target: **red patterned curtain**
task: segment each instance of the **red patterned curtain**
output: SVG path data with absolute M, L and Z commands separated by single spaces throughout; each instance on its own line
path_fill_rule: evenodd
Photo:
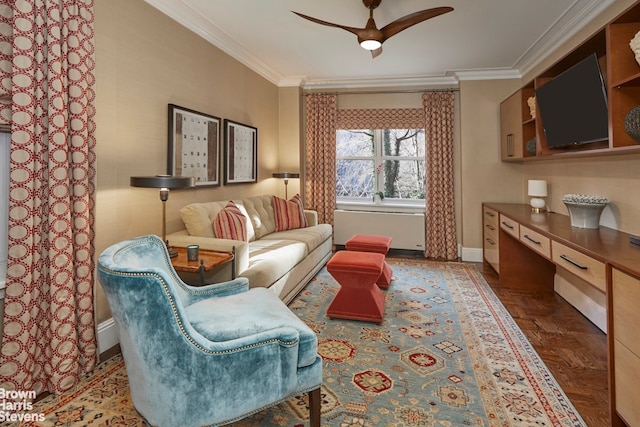
M 454 260 L 458 259 L 454 197 L 453 136 L 454 110 L 455 94 L 449 90 L 444 92 L 427 92 L 422 95 L 426 121 L 425 135 L 426 145 L 426 207 L 425 224 L 426 240 L 425 257 L 444 260 Z
M 1 8 L 2 20 L 9 23 L 12 33 L 9 40 L 11 52 L 1 52 L 2 89 L 11 95 L 11 139 L 9 221 L 9 252 L 0 369 L 0 388 L 60 393 L 74 386 L 81 375 L 93 369 L 97 359 L 93 309 L 94 259 L 95 162 L 93 0 L 13 0 L 11 9 Z
M 337 129 L 420 129 L 425 127 L 424 120 L 425 120 L 424 109 L 419 108 L 411 109 L 352 109 L 338 110 L 337 121 Z
M 337 99 L 335 95 L 306 95 L 306 120 L 305 175 L 305 208 L 317 210 L 319 223 L 333 224 L 333 220 L 336 201 L 336 118 Z

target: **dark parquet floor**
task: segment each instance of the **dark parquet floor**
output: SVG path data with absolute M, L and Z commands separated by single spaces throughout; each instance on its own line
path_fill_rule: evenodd
M 556 293 L 539 293 L 521 290 L 508 289 L 499 285 L 496 273 L 489 267 L 478 263 L 477 267 L 534 347 L 582 417 L 589 427 L 603 427 L 609 425 L 608 404 L 607 351 L 606 335 L 579 312 Z

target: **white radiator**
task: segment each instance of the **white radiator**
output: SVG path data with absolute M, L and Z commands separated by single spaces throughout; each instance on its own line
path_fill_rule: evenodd
M 425 214 L 368 212 L 363 211 L 334 210 L 334 245 L 344 245 L 353 234 L 383 235 L 392 237 L 391 247 L 396 249 L 417 250 L 425 250 Z

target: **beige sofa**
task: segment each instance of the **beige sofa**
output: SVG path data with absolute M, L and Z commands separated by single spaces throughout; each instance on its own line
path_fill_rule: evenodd
M 313 276 L 324 266 L 332 253 L 332 227 L 328 224 L 317 224 L 317 215 L 315 211 L 304 210 L 309 227 L 277 232 L 272 196 L 264 195 L 233 201 L 249 220 L 246 225 L 248 242 L 216 238 L 213 231 L 212 222 L 216 216 L 227 204 L 228 200 L 203 203 L 195 203 L 185 206 L 180 212 L 186 229 L 167 235 L 170 246 L 185 246 L 191 244 L 197 244 L 203 249 L 230 251 L 235 247 L 235 268 L 236 276 L 249 278 L 250 287 L 266 287 L 273 291 L 286 303 L 290 302 L 304 287 Z M 220 280 L 230 279 L 228 272 Z M 216 278 L 207 277 L 207 281 L 215 281 Z

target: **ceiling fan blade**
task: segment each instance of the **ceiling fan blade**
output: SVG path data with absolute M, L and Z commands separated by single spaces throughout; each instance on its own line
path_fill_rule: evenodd
M 383 27 L 381 30 L 385 40 L 402 31 L 416 24 L 431 18 L 450 12 L 454 10 L 452 7 L 439 7 L 437 8 L 427 9 L 410 14 L 396 20 Z
M 375 58 L 381 54 L 383 49 L 382 50 L 382 46 L 376 49 L 371 51 L 372 57 L 373 58 Z
M 358 36 L 360 32 L 364 30 L 364 29 L 357 28 L 351 27 L 320 20 L 300 13 L 293 11 L 291 12 L 295 14 L 302 18 L 306 19 L 315 23 L 327 26 L 339 28 L 350 32 Z

